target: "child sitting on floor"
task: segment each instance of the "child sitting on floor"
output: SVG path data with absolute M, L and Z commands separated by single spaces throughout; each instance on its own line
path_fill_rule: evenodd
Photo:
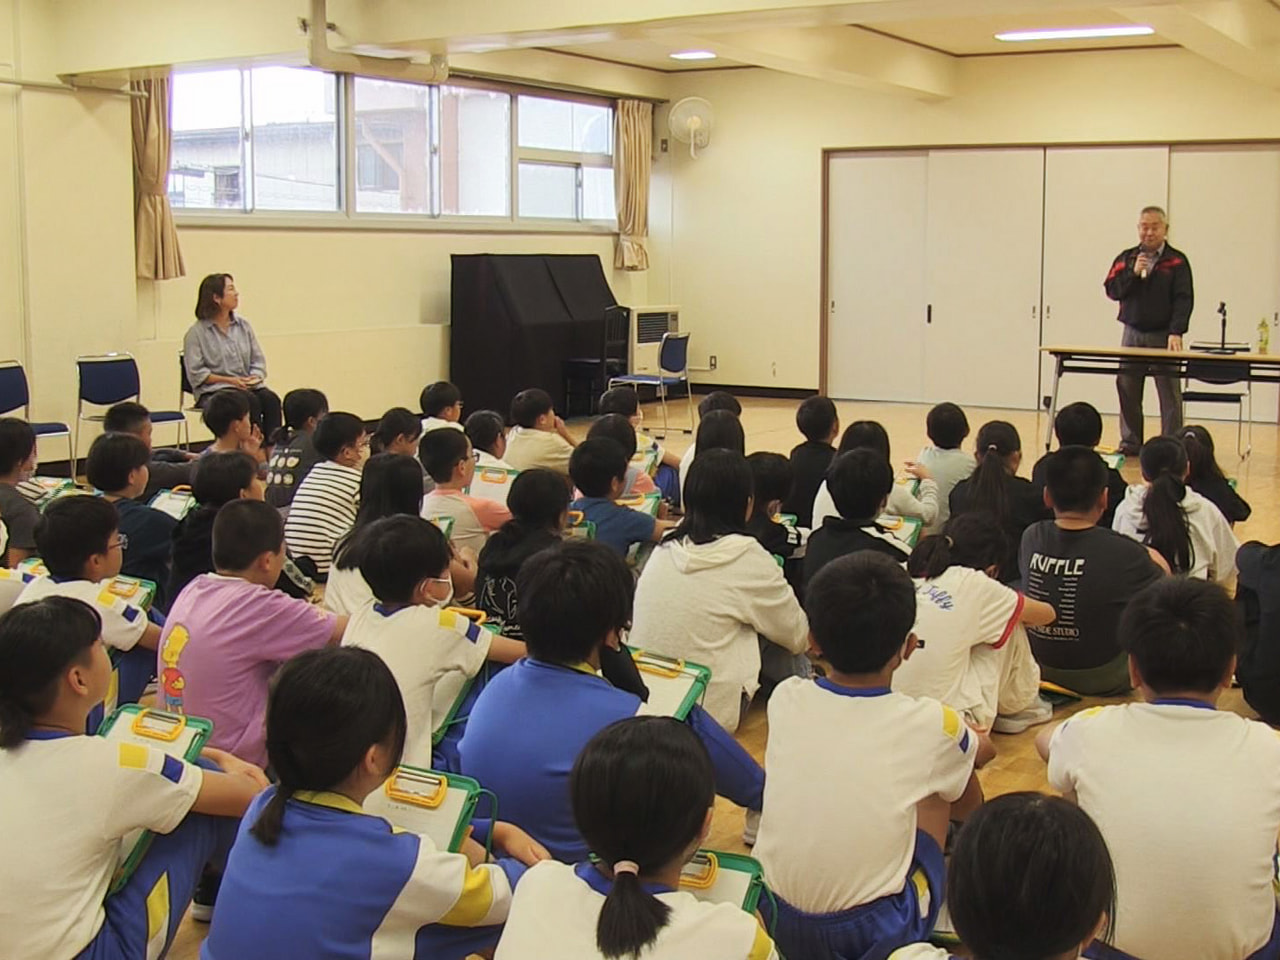
M 422 516 L 426 518 L 450 518 L 454 521 L 448 538 L 457 549 L 468 549 L 478 554 L 483 548 L 489 536 L 512 517 L 508 508 L 495 500 L 472 496 L 466 492 L 475 475 L 476 463 L 469 440 L 462 430 L 437 429 L 424 434 L 419 447 L 419 457 L 428 474 L 435 483 L 435 488 L 423 499 Z
M 279 781 L 256 798 L 245 815 L 223 879 L 213 925 L 201 951 L 205 960 L 238 960 L 245 957 L 369 957 L 390 950 L 393 956 L 421 960 L 459 958 L 494 947 L 509 908 L 512 889 L 527 865 L 545 858 L 547 852 L 510 824 L 493 823 L 492 842 L 508 856 L 489 864 L 483 847 L 469 836 L 457 854 L 437 849 L 429 838 L 394 828 L 384 819 L 364 813 L 361 805 L 398 767 L 406 733 L 405 711 L 394 677 L 380 658 L 366 650 L 345 648 L 309 652 L 293 659 L 282 670 L 271 692 L 267 721 L 269 756 Z
M 761 862 L 769 888 L 777 894 L 775 937 L 784 956 L 818 960 L 885 955 L 896 947 L 929 937 L 943 900 L 944 849 L 949 820 L 962 819 L 981 803 L 982 791 L 973 773 L 978 741 L 955 711 L 936 701 L 890 692 L 894 671 L 916 651 L 916 593 L 908 573 L 888 557 L 865 551 L 830 562 L 808 585 L 806 601 L 813 644 L 832 667 L 828 675 L 811 682 L 794 677 L 779 684 L 768 705 L 767 783 L 755 855 Z
M 1259 958 L 1280 956 L 1280 918 L 1275 897 L 1277 833 L 1280 829 L 1280 740 L 1271 728 L 1215 706 L 1231 683 L 1241 628 L 1230 598 L 1220 586 L 1191 578 L 1166 578 L 1142 590 L 1131 600 L 1121 620 L 1120 637 L 1129 655 L 1130 674 L 1143 702 L 1094 707 L 1039 735 L 1037 745 L 1048 762 L 1048 782 L 1096 820 L 1114 859 L 1118 884 L 1114 947 L 1095 952 L 1102 958 Z
M 172 942 L 206 861 L 226 856 L 240 816 L 267 782 L 262 772 L 216 749 L 205 748 L 203 765 L 190 764 L 153 747 L 83 735 L 89 715 L 107 695 L 112 669 L 101 639 L 102 620 L 91 606 L 66 596 L 53 596 L 13 609 L 0 618 L 0 812 L 5 826 L 9 865 L 0 878 L 0 896 L 6 920 L 0 926 L 0 955 L 7 957 L 161 957 Z M 125 840 L 142 828 L 155 834 L 139 864 L 121 888 L 108 895 Z
M 456 746 L 448 747 L 444 742 L 433 763 L 433 705 L 436 683 L 453 671 L 475 679 L 489 659 L 507 665 L 526 655 L 524 644 L 486 630 L 460 613 L 447 609 L 453 598 L 453 586 L 449 577 L 450 547 L 437 526 L 419 517 L 399 515 L 376 521 L 359 531 L 353 549 L 359 558 L 359 569 L 377 601 L 363 606 L 353 614 L 343 640 L 344 645 L 362 647 L 378 654 L 392 670 L 406 706 L 409 727 L 404 747 L 405 763 L 438 769 L 456 769 Z M 449 729 L 452 745 L 462 734 L 461 721 Z
M 133 435 L 143 442 L 150 454 L 147 486 L 136 499 L 143 503 L 149 503 L 158 491 L 191 485 L 194 469 L 195 454 L 171 448 L 153 449 L 152 439 L 153 427 L 149 410 L 141 404 L 134 401 L 124 401 L 110 406 L 103 418 L 103 432 L 108 433 L 121 433 Z
M 369 439 L 361 419 L 349 413 L 336 412 L 326 415 L 318 424 L 313 439 L 317 450 L 325 459 L 314 467 L 297 490 L 285 525 L 285 535 L 291 555 L 308 563 L 308 571 L 321 581 L 325 581 L 336 542 L 351 529 L 357 512 L 361 471 L 369 453 Z
M 86 464 L 86 476 L 89 483 L 102 492 L 107 501 L 115 504 L 119 519 L 119 529 L 127 545 L 123 551 L 122 574 L 155 582 L 157 591 L 152 605 L 163 612 L 169 608 L 167 585 L 172 548 L 172 538 L 177 522 L 174 518 L 137 500 L 148 486 L 150 453 L 145 443 L 134 435 L 105 433 L 99 436 L 91 445 Z
M 635 429 L 626 418 L 618 414 L 608 414 L 599 418 L 588 431 L 587 439 L 605 438 L 613 440 L 623 450 L 627 460 L 626 474 L 621 497 L 642 496 L 659 491 L 652 477 L 634 462 L 638 441 Z
M 971 475 L 977 465 L 973 454 L 963 450 L 962 445 L 970 430 L 964 410 L 953 402 L 943 402 L 932 407 L 926 418 L 926 431 L 931 443 L 923 448 L 916 460 L 927 469 L 937 485 L 937 515 L 933 524 L 926 526 L 926 532 L 934 533 L 941 529 L 950 517 L 950 494 L 957 484 Z
M 520 391 L 511 402 L 510 417 L 515 426 L 508 435 L 505 460 L 515 469 L 524 470 L 536 467 L 545 467 L 567 477 L 570 457 L 576 443 L 563 422 L 555 413 L 550 395 L 543 390 L 536 388 Z
M 906 562 L 911 549 L 876 521 L 884 511 L 894 484 L 892 469 L 881 453 L 873 449 L 863 448 L 840 454 L 834 460 L 825 482 L 838 512 L 824 519 L 822 527 L 814 531 L 809 539 L 804 560 L 804 580 L 806 584 L 827 564 L 836 558 L 854 552 L 868 550 L 883 553 L 898 562 Z
M 8 529 L 7 553 L 0 550 L 0 562 L 12 568 L 35 553 L 34 530 L 41 516 L 37 507 L 20 492 L 16 485 L 34 475 L 37 461 L 37 448 L 35 432 L 27 422 L 13 417 L 0 417 L 0 522 Z
M 1067 405 L 1058 412 L 1054 420 L 1054 433 L 1060 449 L 1070 446 L 1080 446 L 1093 450 L 1101 443 L 1103 428 L 1102 418 L 1097 409 L 1087 402 L 1076 402 Z M 1108 508 L 1099 521 L 1099 526 L 1110 529 L 1116 508 L 1123 500 L 1129 486 L 1117 470 L 1107 464 L 1107 474 Z M 1042 494 L 1047 484 L 1047 475 L 1050 453 L 1046 453 L 1033 466 L 1031 480 L 1034 487 Z
M 957 711 L 983 740 L 978 763 L 985 763 L 994 752 L 989 739 L 990 730 L 1012 733 L 1052 718 L 1052 706 L 1039 698 L 1040 670 L 1032 655 L 1024 625 L 1045 626 L 1057 617 L 1049 603 L 1025 597 L 994 578 L 1005 549 L 1002 531 L 983 514 L 968 513 L 949 521 L 944 533 L 927 537 L 913 550 L 906 566 L 916 585 L 917 617 L 914 630 L 921 644 L 893 675 L 893 689 L 910 696 L 935 698 Z
M 202 412 L 202 422 L 214 436 L 214 442 L 201 453 L 205 455 L 214 453 L 241 452 L 249 454 L 261 465 L 266 461 L 262 448 L 263 438 L 260 428 L 251 421 L 251 406 L 248 392 L 238 388 L 226 388 L 215 392 L 207 401 Z
M 15 603 L 21 605 L 53 596 L 73 597 L 90 605 L 101 618 L 103 643 L 117 652 L 119 676 L 118 703 L 136 702 L 155 672 L 154 653 L 162 632 L 139 605 L 112 593 L 103 582 L 120 574 L 126 538 L 120 533 L 116 507 L 102 498 L 87 496 L 68 496 L 49 503 L 36 527 L 35 537 L 39 555 L 49 575 L 37 578 L 26 586 Z
M 389 453 L 415 456 L 418 450 L 419 442 L 422 435 L 421 420 L 405 407 L 395 407 L 388 410 L 382 417 L 370 437 L 370 454 Z
M 598 437 L 586 440 L 574 450 L 570 463 L 570 475 L 581 496 L 571 504 L 570 509 L 581 512 L 585 520 L 595 525 L 596 540 L 608 546 L 621 556 L 625 556 L 633 543 L 658 542 L 672 524 L 615 502 L 622 496 L 626 481 L 628 459 L 623 449 L 612 439 Z
M 275 507 L 284 509 L 289 507 L 299 486 L 315 465 L 325 459 L 314 447 L 313 435 L 320 419 L 329 412 L 327 397 L 319 390 L 303 388 L 289 391 L 283 399 L 284 425 L 273 439 L 272 455 L 268 463 L 266 501 Z
M 420 405 L 423 411 L 423 418 L 421 422 L 421 433 L 424 434 L 432 430 L 444 428 L 462 430 L 461 418 L 463 410 L 463 400 L 459 388 L 447 381 L 439 381 L 426 386 L 420 395 Z
M 643 431 L 644 416 L 636 389 L 625 386 L 609 388 L 600 397 L 597 410 L 600 415 L 619 414 L 626 418 L 636 432 L 637 447 L 641 450 L 654 450 L 658 464 L 654 479 L 655 483 L 662 492 L 664 499 L 679 505 L 679 474 L 681 457 L 668 450 L 650 435 Z
M 220 508 L 213 527 L 213 557 L 217 572 L 198 576 L 175 599 L 160 641 L 157 667 L 161 680 L 161 706 L 168 711 L 207 718 L 215 723 L 211 743 L 259 766 L 266 766 L 267 756 L 263 727 L 269 680 L 281 664 L 300 652 L 339 642 L 348 620 L 272 588 L 280 575 L 285 553 L 281 519 L 276 509 L 258 500 L 235 500 Z
M 939 513 L 937 484 L 927 467 L 918 462 L 907 462 L 906 471 L 919 482 L 918 490 L 914 494 L 906 484 L 894 483 L 883 511 L 894 516 L 920 518 L 926 528 L 937 524 Z M 855 421 L 846 428 L 837 452 L 837 456 L 859 449 L 869 449 L 879 453 L 890 466 L 891 476 L 893 471 L 889 437 L 884 427 L 878 421 Z M 813 529 L 819 529 L 827 517 L 838 514 L 828 480 L 819 486 L 813 505 Z
M 1189 425 L 1183 428 L 1180 437 L 1187 452 L 1189 467 L 1187 482 L 1191 488 L 1217 506 L 1231 525 L 1248 520 L 1252 511 L 1248 502 L 1237 492 L 1216 461 L 1214 443 L 1211 435 L 1205 427 L 1197 425 Z
M 778 954 L 758 921 L 735 904 L 702 902 L 680 887 L 681 868 L 708 837 L 715 795 L 714 772 L 705 748 L 685 725 L 665 717 L 638 717 L 618 721 L 593 736 L 575 762 L 569 781 L 575 822 L 597 860 L 571 865 L 547 861 L 532 868 L 520 882 L 496 956 L 497 960 L 560 960 L 565 957 L 645 957 L 649 960 L 707 957 L 722 960 L 777 960 Z
M 808 529 L 813 527 L 813 510 L 815 498 L 836 453 L 834 442 L 840 431 L 839 417 L 834 402 L 827 397 L 815 396 L 802 401 L 796 413 L 796 425 L 806 440 L 791 450 L 790 463 L 794 479 L 782 506 L 782 510 L 797 517 L 797 526 Z
M 490 468 L 509 470 L 514 469 L 503 459 L 507 449 L 506 426 L 502 415 L 492 410 L 481 410 L 472 414 L 467 418 L 464 429 L 477 456 L 477 467 L 481 469 Z

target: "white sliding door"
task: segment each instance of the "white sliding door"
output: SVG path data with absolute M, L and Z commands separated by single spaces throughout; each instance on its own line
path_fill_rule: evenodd
M 1107 298 L 1102 287 L 1111 262 L 1120 251 L 1137 243 L 1136 226 L 1142 206 L 1167 204 L 1169 149 L 1163 146 L 1144 147 L 1103 147 L 1053 148 L 1046 150 L 1044 228 L 1043 344 L 1048 345 L 1119 346 L 1123 331 L 1116 319 L 1118 306 Z M 1067 375 L 1059 393 L 1059 407 L 1080 399 L 1091 403 L 1104 413 L 1118 414 L 1118 399 L 1113 378 L 1094 375 Z M 1047 359 L 1042 361 L 1041 395 L 1048 396 L 1052 387 L 1053 364 Z M 1154 383 L 1148 381 L 1144 397 L 1147 415 L 1159 415 Z
M 929 319 L 926 330 L 924 395 L 930 402 L 952 401 L 965 405 L 1034 409 L 1037 402 L 1044 151 L 1039 148 L 930 151 L 928 173 L 928 227 L 926 284 Z
M 1169 209 L 1171 228 L 1168 242 L 1186 254 L 1192 268 L 1196 298 L 1189 340 L 1217 342 L 1222 334 L 1218 306 L 1225 301 L 1228 313 L 1227 339 L 1256 344 L 1258 320 L 1265 318 L 1271 327 L 1271 352 L 1280 352 L 1280 330 L 1273 326 L 1280 302 L 1280 147 L 1269 145 L 1242 145 L 1238 146 L 1173 147 L 1170 160 Z M 1274 422 L 1277 418 L 1277 387 L 1256 384 L 1253 389 L 1253 419 Z M 1236 407 L 1222 404 L 1189 404 L 1185 413 L 1189 422 L 1209 418 L 1236 419 Z M 1207 390 L 1226 389 L 1196 384 L 1193 389 Z
M 924 151 L 858 154 L 831 158 L 829 174 L 828 394 L 841 399 L 921 401 L 926 302 L 924 292 L 928 156 Z

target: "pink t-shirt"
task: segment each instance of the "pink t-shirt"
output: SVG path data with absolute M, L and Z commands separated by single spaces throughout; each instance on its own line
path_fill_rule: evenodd
M 455 547 L 469 547 L 478 553 L 484 547 L 489 535 L 511 519 L 511 514 L 507 507 L 497 501 L 469 496 L 458 491 L 436 488 L 423 499 L 422 516 L 428 519 L 439 517 L 451 517 L 454 521 L 449 540 Z
M 185 587 L 170 609 L 158 649 L 159 705 L 166 710 L 204 718 L 214 722 L 210 744 L 258 766 L 266 766 L 265 717 L 269 681 L 279 665 L 298 653 L 325 646 L 332 633 L 336 615 L 304 601 L 239 578 L 204 573 Z

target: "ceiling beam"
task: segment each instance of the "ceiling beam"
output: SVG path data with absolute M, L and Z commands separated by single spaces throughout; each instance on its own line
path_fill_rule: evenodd
M 1280 89 L 1280 10 L 1266 0 L 1210 0 L 1206 2 L 1153 6 L 1126 6 L 1114 8 L 1116 13 L 1134 22 L 1150 25 L 1161 36 L 1230 71 L 1273 89 Z
M 957 60 L 952 56 L 855 27 L 839 26 L 761 30 L 742 30 L 717 34 L 681 36 L 680 47 L 710 50 L 725 59 L 819 80 L 932 101 L 946 99 L 955 93 Z

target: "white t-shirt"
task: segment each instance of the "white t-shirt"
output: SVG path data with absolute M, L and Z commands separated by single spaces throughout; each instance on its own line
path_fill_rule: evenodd
M 573 446 L 556 432 L 516 426 L 509 433 L 505 459 L 512 469 L 520 471 L 536 468 L 548 468 L 567 477 Z
M 905 484 L 895 482 L 888 499 L 884 512 L 893 516 L 920 518 L 926 526 L 935 523 L 938 515 L 938 496 L 936 483 L 932 480 L 922 480 L 919 485 L 918 494 L 912 494 Z M 840 516 L 824 479 L 820 486 L 814 502 L 812 528 L 817 531 L 828 516 Z
M 353 526 L 358 508 L 361 470 L 331 461 L 323 461 L 314 467 L 298 487 L 285 523 L 285 539 L 292 556 L 309 558 L 315 563 L 321 577 L 327 576 L 335 545 Z
M 1191 569 L 1185 573 L 1190 577 L 1224 583 L 1236 574 L 1235 558 L 1240 546 L 1229 523 L 1216 505 L 1188 486 L 1180 505 L 1188 523 L 1191 541 Z M 1144 484 L 1130 485 L 1123 501 L 1116 508 L 1112 524 L 1113 530 L 1140 542 L 1145 542 L 1146 532 L 1143 508 L 1148 487 Z
M 503 459 L 495 457 L 486 451 L 477 449 L 476 451 L 477 459 L 477 469 L 482 469 L 486 468 L 510 470 L 514 469 Z
M 1075 794 L 1079 804 L 1096 822 L 1108 845 L 1116 871 L 1118 908 L 1114 946 L 1134 956 L 1161 960 L 1241 960 L 1268 941 L 1276 913 L 1275 860 L 1280 821 L 1280 736 L 1264 724 L 1188 701 L 1139 703 L 1092 708 L 1069 719 L 1056 730 L 1051 741 L 1048 774 L 1052 787 Z
M 973 769 L 978 741 L 955 711 L 930 698 L 915 699 L 883 688 L 852 690 L 822 678 L 813 681 L 790 677 L 777 686 L 768 704 L 768 739 L 764 765 L 767 772 L 762 815 L 754 855 L 763 865 L 767 885 L 789 904 L 806 913 L 841 912 L 904 890 L 917 842 L 917 804 L 935 794 L 952 803 L 964 793 Z
M 436 417 L 424 417 L 421 422 L 422 431 L 423 435 L 433 430 L 440 429 L 451 429 L 464 430 L 463 423 L 456 421 L 450 421 Z
M 997 713 L 999 672 L 993 658 L 982 658 L 983 649 L 999 650 L 1010 640 L 1022 615 L 1024 597 L 979 570 L 953 565 L 933 580 L 915 579 L 917 606 L 915 631 L 922 644 L 893 674 L 892 689 L 913 697 L 931 697 L 949 705 L 980 728 L 989 728 Z
M 104 584 L 80 579 L 60 582 L 44 575 L 27 584 L 14 605 L 30 603 L 52 596 L 69 597 L 83 601 L 95 609 L 102 619 L 102 635 L 104 644 L 122 651 L 131 650 L 143 635 L 149 623 L 146 613 L 139 607 L 111 593 Z
M 438 681 L 450 671 L 460 671 L 470 678 L 478 673 L 487 657 L 492 634 L 461 615 L 435 607 L 413 605 L 389 611 L 381 604 L 370 604 L 355 612 L 349 622 L 341 644 L 371 650 L 382 658 L 395 677 L 405 704 L 408 726 L 403 762 L 422 767 L 431 767 L 433 694 Z
M 517 887 L 494 960 L 604 960 L 596 944 L 596 928 L 609 882 L 602 877 L 594 885 L 581 877 L 574 866 L 546 860 L 525 873 Z M 654 942 L 643 950 L 644 960 L 777 960 L 778 952 L 755 918 L 732 904 L 702 902 L 686 891 L 658 892 L 655 897 L 671 908 L 671 915 Z
M 337 614 L 350 616 L 363 607 L 372 603 L 375 599 L 372 591 L 358 568 L 341 569 L 336 565 L 331 565 L 324 589 L 323 604 L 325 608 Z
M 686 539 L 663 543 L 653 551 L 637 583 L 629 642 L 632 646 L 707 666 L 712 672 L 703 708 L 731 733 L 739 726 L 742 694 L 755 695 L 761 663 L 758 634 L 796 655 L 808 647 L 808 620 L 781 568 L 754 538 L 732 533 L 700 546 Z
M 199 794 L 204 774 L 199 768 L 167 756 L 158 749 L 86 736 L 66 736 L 53 739 L 32 739 L 15 748 L 0 751 L 0 821 L 4 826 L 5 869 L 0 872 L 0 956 L 11 958 L 74 957 L 90 943 L 105 921 L 103 903 L 119 858 L 122 839 L 140 828 L 167 834 L 179 825 Z

